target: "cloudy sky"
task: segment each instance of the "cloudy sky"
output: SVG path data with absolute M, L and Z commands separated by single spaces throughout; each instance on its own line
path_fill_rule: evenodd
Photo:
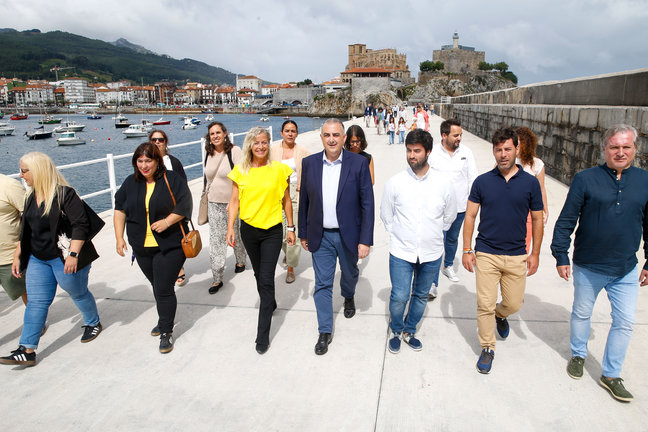
M 302 0 L 242 0 L 238 1 L 180 0 L 83 1 L 77 0 L 0 0 L 0 26 L 22 30 L 36 28 L 45 31 L 59 30 L 106 41 L 123 38 L 156 52 L 178 58 L 191 58 L 238 73 L 256 75 L 265 80 L 277 82 L 299 81 L 307 78 L 320 82 L 339 75 L 348 61 L 347 44 L 364 43 L 371 49 L 394 48 L 407 55 L 409 69 L 415 77 L 420 62 L 432 58 L 432 51 L 452 42 L 452 34 L 457 30 L 461 43 L 486 52 L 486 62 L 505 61 L 523 84 L 580 77 L 648 67 L 648 0 L 547 0 L 539 1 L 479 0 L 457 1 L 417 0 L 369 0 L 363 1 L 341 0 L 316 1 Z

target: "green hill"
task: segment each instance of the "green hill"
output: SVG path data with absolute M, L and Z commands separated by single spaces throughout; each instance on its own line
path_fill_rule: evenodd
M 165 55 L 138 52 L 133 49 L 60 31 L 42 33 L 38 30 L 17 31 L 12 29 L 0 29 L 0 75 L 9 78 L 56 80 L 55 73 L 49 71 L 54 66 L 75 68 L 59 71 L 59 79 L 65 76 L 78 76 L 87 78 L 91 81 L 106 82 L 124 79 L 139 83 L 143 80 L 146 85 L 162 80 L 181 81 L 197 81 L 209 84 L 234 84 L 236 79 L 235 74 L 218 67 L 190 59 L 177 60 Z

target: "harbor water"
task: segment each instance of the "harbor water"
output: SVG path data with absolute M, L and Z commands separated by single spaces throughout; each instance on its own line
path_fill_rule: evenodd
M 139 144 L 146 141 L 146 137 L 127 138 L 123 133 L 124 129 L 115 128 L 112 115 L 105 115 L 99 120 L 89 120 L 86 115 L 58 115 L 65 121 L 69 120 L 86 125 L 83 131 L 77 132 L 77 136 L 86 140 L 86 145 L 66 146 L 57 146 L 56 133 L 50 138 L 38 140 L 28 140 L 24 132 L 33 132 L 39 125 L 40 115 L 31 115 L 27 120 L 9 121 L 7 115 L 1 122 L 7 122 L 16 128 L 13 135 L 0 137 L 0 173 L 11 175 L 19 172 L 19 159 L 23 154 L 33 151 L 40 151 L 49 155 L 58 166 L 106 157 L 109 153 L 115 156 L 132 153 Z M 82 195 L 109 188 L 108 170 L 106 161 L 90 165 L 71 168 L 62 171 L 67 181 Z M 213 120 L 224 123 L 230 133 L 237 134 L 246 132 L 254 126 L 272 127 L 273 140 L 280 140 L 280 128 L 285 119 L 281 117 L 268 117 L 268 121 L 260 121 L 260 114 L 216 114 Z M 194 116 L 202 122 L 196 129 L 182 130 L 183 115 L 164 115 L 164 120 L 171 120 L 169 125 L 152 126 L 166 132 L 169 137 L 169 145 L 179 144 L 199 140 L 207 133 L 206 113 Z M 197 144 L 169 150 L 185 166 L 201 162 L 201 146 Z M 130 157 L 114 161 L 117 186 L 133 171 Z M 297 123 L 300 133 L 319 128 L 319 119 L 306 117 L 290 117 Z M 111 201 L 108 193 L 85 200 L 98 212 L 111 208 Z M 141 115 L 129 114 L 128 119 L 131 124 L 138 124 L 143 120 L 156 121 L 160 115 Z M 186 170 L 189 181 L 202 176 L 202 166 L 197 166 Z M 234 137 L 234 145 L 242 146 L 244 135 Z M 51 130 L 58 125 L 45 125 L 45 130 Z

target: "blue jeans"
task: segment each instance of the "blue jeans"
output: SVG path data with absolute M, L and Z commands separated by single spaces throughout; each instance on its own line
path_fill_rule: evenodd
M 444 267 L 449 267 L 453 265 L 454 260 L 458 244 L 458 237 L 465 218 L 465 212 L 458 213 L 456 218 L 447 231 L 444 231 L 444 258 L 443 263 Z M 438 285 L 438 272 L 433 284 Z
M 405 131 L 399 131 L 399 144 L 403 144 L 405 140 Z
M 43 261 L 31 255 L 25 276 L 28 299 L 24 316 L 24 324 L 19 344 L 28 348 L 37 349 L 41 332 L 46 320 L 49 308 L 56 294 L 57 284 L 68 293 L 83 316 L 84 325 L 94 326 L 99 323 L 99 319 L 95 299 L 88 289 L 88 277 L 91 265 L 87 266 L 73 274 L 64 274 L 64 264 L 59 258 Z
M 312 254 L 312 258 L 315 280 L 314 300 L 317 312 L 319 333 L 332 333 L 333 323 L 332 291 L 336 268 L 337 257 L 339 258 L 341 273 L 340 283 L 342 296 L 346 298 L 354 298 L 359 272 L 357 264 L 358 256 L 357 250 L 353 251 L 348 250 L 343 244 L 339 230 L 324 230 L 323 235 L 320 247 Z
M 411 263 L 396 257 L 390 254 L 389 263 L 390 277 L 392 285 L 389 308 L 390 312 L 390 327 L 393 332 L 414 334 L 418 323 L 423 315 L 427 302 L 429 290 L 434 279 L 438 277 L 442 257 L 434 261 L 422 263 Z M 403 316 L 409 299 L 409 309 L 404 321 Z
M 595 301 L 601 289 L 605 288 L 611 304 L 612 325 L 608 334 L 602 365 L 603 376 L 615 378 L 619 377 L 631 337 L 638 294 L 638 266 L 624 276 L 618 277 L 604 275 L 574 264 L 573 269 L 574 291 L 574 299 L 570 323 L 570 344 L 573 356 L 587 357 L 587 344 L 590 334 L 590 321 Z
M 395 132 L 393 131 L 389 131 L 389 144 L 394 144 Z

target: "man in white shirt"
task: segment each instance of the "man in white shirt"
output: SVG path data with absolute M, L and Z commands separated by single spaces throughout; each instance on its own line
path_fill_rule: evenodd
M 477 168 L 472 151 L 464 145 L 460 145 L 462 137 L 462 130 L 461 123 L 456 119 L 449 119 L 441 123 L 440 130 L 442 140 L 440 145 L 434 146 L 429 158 L 430 167 L 450 180 L 454 189 L 457 206 L 457 213 L 455 221 L 444 233 L 444 260 L 441 272 L 452 282 L 460 282 L 453 268 L 453 264 L 456 253 L 459 235 L 465 216 L 468 196 L 473 182 L 477 176 Z M 432 301 L 437 295 L 438 275 L 430 291 L 428 301 Z
M 415 129 L 406 136 L 406 151 L 409 168 L 392 177 L 386 184 L 381 205 L 380 216 L 390 236 L 390 257 L 389 264 L 392 287 L 389 306 L 391 335 L 388 348 L 391 353 L 399 352 L 402 338 L 413 350 L 418 351 L 422 349 L 422 343 L 415 337 L 416 327 L 423 315 L 427 302 L 428 294 L 433 280 L 438 277 L 443 251 L 443 234 L 451 225 L 457 214 L 454 190 L 450 181 L 442 174 L 430 169 L 428 158 L 432 149 L 433 139 L 429 133 L 421 129 Z M 407 316 L 403 317 L 409 299 L 409 308 Z

